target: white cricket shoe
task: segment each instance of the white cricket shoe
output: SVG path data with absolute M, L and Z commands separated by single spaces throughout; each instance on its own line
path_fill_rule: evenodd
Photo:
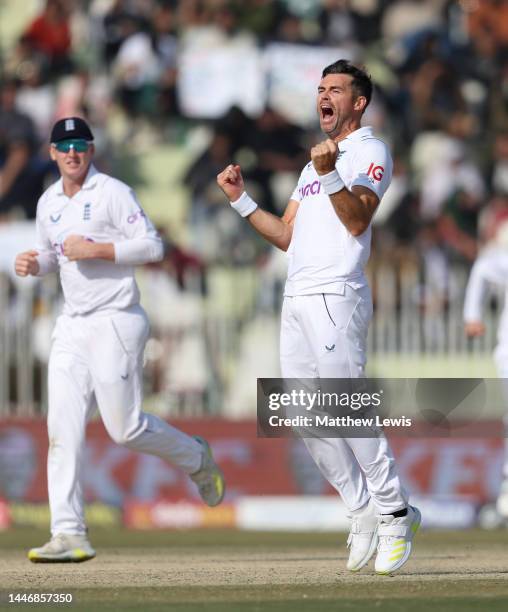
M 375 563 L 375 569 L 376 573 L 384 575 L 389 574 L 399 569 L 406 563 L 411 553 L 412 545 L 412 541 L 419 527 L 421 520 L 421 516 L 420 512 L 416 507 L 408 506 L 408 511 L 406 516 L 396 518 L 391 515 L 381 515 L 381 519 L 378 530 L 379 539 L 378 552 Z
M 191 479 L 196 483 L 200 495 L 202 499 L 207 505 L 212 507 L 220 504 L 224 497 L 225 493 L 225 481 L 224 476 L 221 470 L 214 460 L 212 454 L 211 448 L 206 440 L 198 436 L 193 436 L 203 447 L 203 455 L 201 467 L 198 472 L 190 475 Z
M 349 558 L 347 564 L 347 569 L 353 572 L 357 572 L 369 562 L 376 550 L 378 543 L 378 531 L 379 519 L 376 512 L 371 498 L 368 503 L 366 509 L 360 514 L 353 516 L 352 524 L 348 538 L 347 545 L 350 550 Z
M 56 534 L 51 540 L 41 547 L 37 548 L 32 548 L 28 553 L 29 561 L 46 563 L 53 562 L 82 562 L 94 558 L 96 554 L 90 543 L 85 535 Z

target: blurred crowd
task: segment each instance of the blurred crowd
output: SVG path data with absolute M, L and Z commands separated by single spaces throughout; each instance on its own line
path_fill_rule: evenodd
M 87 116 L 96 130 L 99 156 L 107 166 L 115 154 L 109 128 L 112 115 L 124 115 L 132 131 L 150 129 L 162 140 L 176 139 L 176 125 L 183 147 L 187 133 L 199 124 L 199 119 L 186 117 L 179 103 L 179 76 L 182 52 L 192 46 L 205 51 L 222 46 L 233 52 L 241 47 L 263 47 L 274 42 L 345 49 L 371 72 L 377 85 L 376 97 L 366 118 L 390 143 L 396 159 L 394 185 L 375 223 L 380 227 L 378 248 L 418 243 L 421 249 L 439 248 L 454 258 L 470 261 L 476 256 L 478 240 L 491 240 L 508 210 L 508 8 L 507 0 L 303 0 L 46 0 L 1 59 L 0 134 L 0 217 L 18 214 L 33 218 L 37 195 L 55 169 L 47 160 L 45 143 L 52 122 L 61 115 L 76 113 Z M 188 220 L 198 231 L 209 228 L 218 210 L 214 175 L 232 159 L 239 159 L 263 206 L 279 213 L 285 198 L 278 195 L 276 183 L 278 173 L 298 173 L 307 158 L 310 143 L 320 136 L 313 129 L 303 129 L 267 105 L 255 117 L 234 106 L 221 118 L 200 121 L 208 128 L 209 143 L 196 157 L 182 179 L 192 194 Z M 221 257 L 221 246 L 235 253 L 226 233 L 239 231 L 234 223 L 225 223 L 223 240 L 205 256 Z M 247 249 L 239 259 L 260 255 L 256 250 Z
M 194 84 L 193 112 L 181 101 L 188 50 L 199 60 L 219 48 L 232 55 L 280 44 L 295 45 L 314 52 L 318 48 L 339 49 L 370 72 L 376 84 L 375 95 L 364 120 L 391 145 L 395 162 L 393 182 L 375 218 L 373 268 L 381 260 L 402 268 L 410 263 L 421 266 L 424 289 L 417 299 L 443 305 L 449 297 L 449 269 L 452 264 L 468 269 L 483 243 L 508 241 L 503 225 L 508 222 L 508 0 L 46 0 L 0 57 L 0 224 L 34 216 L 37 198 L 56 172 L 47 155 L 47 135 L 57 117 L 79 114 L 91 121 L 96 138 L 98 166 L 108 172 L 116 168 L 115 160 L 130 147 L 135 155 L 140 141 L 166 143 L 186 151 L 189 163 L 180 180 L 189 195 L 186 219 L 188 243 L 177 244 L 167 235 L 167 258 L 162 270 L 175 278 L 176 287 L 184 288 L 187 269 L 199 277 L 199 292 L 206 292 L 206 268 L 217 264 L 263 266 L 279 290 L 284 266 L 272 261 L 273 254 L 226 205 L 215 183 L 217 173 L 233 159 L 242 165 L 250 193 L 267 209 L 280 215 L 319 134 L 316 123 L 304 124 L 266 100 L 250 111 L 240 104 L 233 104 L 218 117 L 199 116 L 199 109 L 212 94 L 204 73 L 202 90 Z M 136 188 L 135 178 L 121 175 Z M 243 75 L 230 74 L 233 81 Z

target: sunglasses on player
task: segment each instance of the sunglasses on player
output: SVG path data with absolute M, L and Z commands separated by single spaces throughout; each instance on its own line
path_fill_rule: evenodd
M 90 143 L 84 139 L 65 139 L 52 144 L 58 151 L 64 153 L 68 153 L 72 148 L 75 152 L 79 153 L 83 153 L 87 151 L 89 147 Z

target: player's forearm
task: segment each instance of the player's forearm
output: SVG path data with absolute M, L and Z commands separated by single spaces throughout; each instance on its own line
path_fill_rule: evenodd
M 368 227 L 372 217 L 372 213 L 366 204 L 358 197 L 345 188 L 338 192 L 329 195 L 330 200 L 337 215 L 348 231 L 354 236 L 360 236 Z
M 90 243 L 87 251 L 87 255 L 82 259 L 100 259 L 110 261 L 115 261 L 115 245 L 112 243 Z
M 54 252 L 40 249 L 37 249 L 38 253 L 36 260 L 36 270 L 33 276 L 37 276 L 41 277 L 54 272 L 58 269 L 58 263 L 56 255 Z
M 258 207 L 254 212 L 247 217 L 250 224 L 262 237 L 275 246 L 287 252 L 292 236 L 292 228 L 282 219 Z
M 148 263 L 153 263 L 162 260 L 164 255 L 164 248 L 162 240 L 157 236 L 149 236 L 141 238 L 135 238 L 115 243 L 113 246 L 113 255 L 112 259 L 115 263 L 123 265 L 142 265 Z
M 465 322 L 480 321 L 482 320 L 483 305 L 487 291 L 487 282 L 482 272 L 482 266 L 478 264 L 483 262 L 477 262 L 473 268 L 467 285 L 464 303 L 463 317 Z

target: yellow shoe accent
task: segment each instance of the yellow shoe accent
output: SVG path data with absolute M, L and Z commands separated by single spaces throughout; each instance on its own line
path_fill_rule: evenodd
M 77 548 L 73 549 L 72 553 L 74 558 L 76 559 L 83 560 L 87 560 L 92 558 L 94 557 L 81 549 Z
M 379 528 L 379 533 L 380 539 L 375 566 L 376 573 L 382 575 L 390 575 L 402 567 L 410 557 L 412 550 L 412 542 L 414 535 L 417 531 L 421 520 L 421 516 L 419 510 L 414 507 L 409 507 L 408 514 L 404 517 L 397 517 L 383 521 Z
M 220 504 L 224 497 L 226 488 L 224 476 L 221 470 L 214 460 L 211 449 L 207 441 L 198 436 L 193 436 L 196 440 L 203 448 L 203 456 L 201 468 L 198 472 L 190 475 L 191 479 L 197 484 L 199 493 L 202 499 L 207 505 L 212 507 Z

